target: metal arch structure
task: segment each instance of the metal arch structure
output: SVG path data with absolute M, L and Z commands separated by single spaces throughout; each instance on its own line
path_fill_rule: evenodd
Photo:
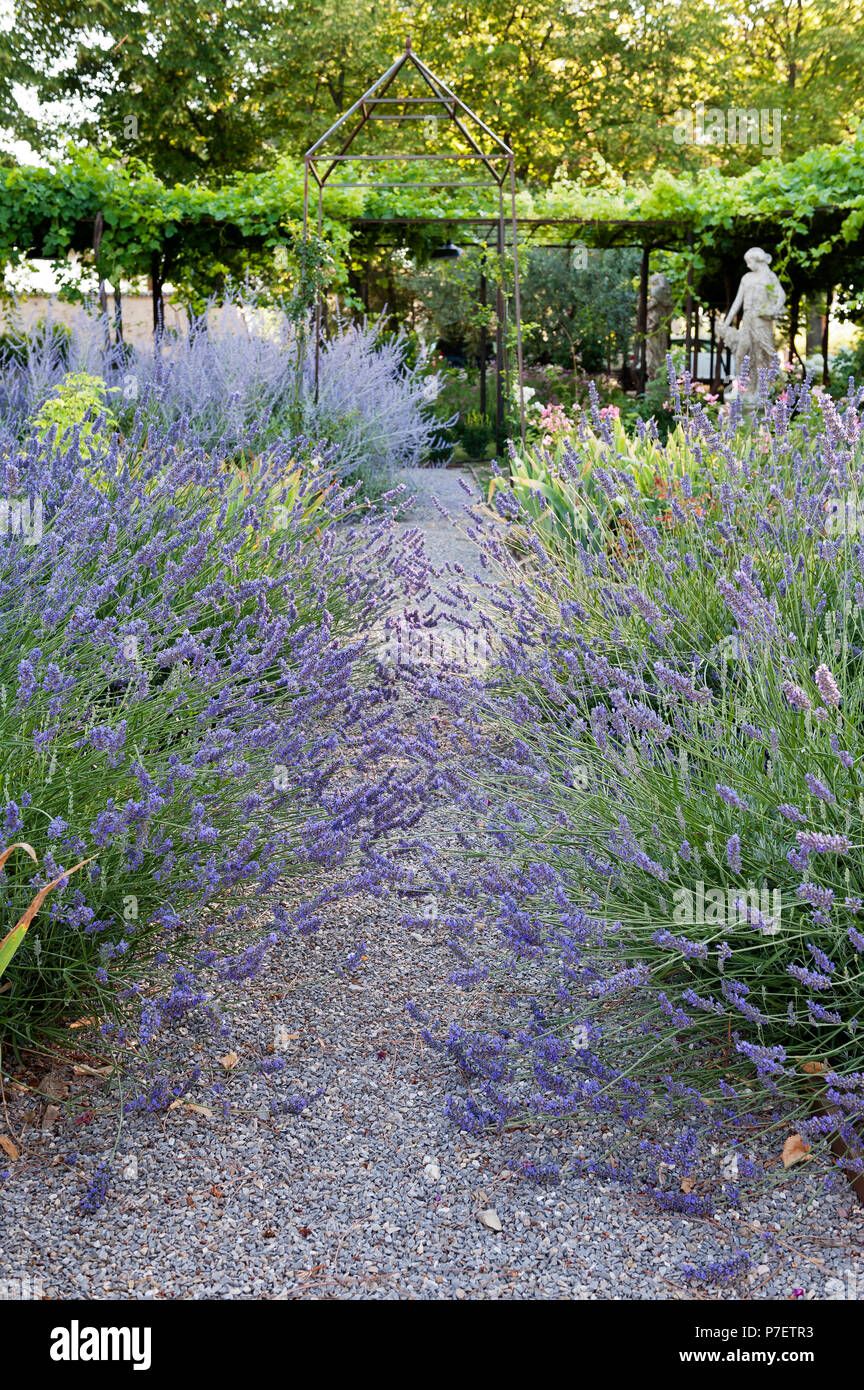
M 497 225 L 497 248 L 501 269 L 497 297 L 496 367 L 497 371 L 497 395 L 496 412 L 499 447 L 504 435 L 504 380 L 507 370 L 504 337 L 507 308 L 503 287 L 506 258 L 506 221 L 510 221 L 514 280 L 513 306 L 514 310 L 520 428 L 523 447 L 525 443 L 525 415 L 514 153 L 413 51 L 409 37 L 403 53 L 331 127 L 304 154 L 303 239 L 308 240 L 310 188 L 313 181 L 317 187 L 317 233 L 322 236 L 324 188 L 332 172 L 345 162 L 384 163 L 478 160 L 490 180 L 463 180 L 455 182 L 418 182 L 340 183 L 339 187 L 389 188 L 404 186 L 415 188 L 493 188 L 497 196 L 497 214 L 488 220 Z M 357 134 L 372 120 L 398 123 L 436 117 L 441 110 L 470 148 L 447 154 L 399 152 L 366 155 L 349 153 Z M 406 66 L 417 72 L 431 95 L 418 97 L 385 95 Z M 322 310 L 320 295 L 315 306 L 315 385 L 317 398 Z M 341 140 L 335 151 L 324 149 L 336 136 Z M 508 191 L 509 215 L 505 214 L 505 185 Z

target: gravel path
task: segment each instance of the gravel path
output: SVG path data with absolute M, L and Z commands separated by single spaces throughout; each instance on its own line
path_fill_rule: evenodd
M 438 922 L 414 932 L 399 924 L 406 902 L 359 897 L 332 907 L 325 928 L 315 936 L 289 938 L 244 996 L 228 1043 L 205 1031 L 181 1030 L 171 1040 L 176 1065 L 203 1069 L 197 1086 L 167 1113 L 131 1117 L 120 1132 L 108 1203 L 94 1216 L 81 1215 L 78 1205 L 97 1158 L 116 1143 L 117 1113 L 99 1078 L 65 1071 L 45 1087 L 69 1093 L 61 1113 L 43 1133 L 45 1108 L 7 1090 L 9 1121 L 20 1141 L 20 1157 L 6 1167 L 0 1222 L 7 1290 L 21 1279 L 40 1297 L 122 1298 L 585 1299 L 766 1298 L 864 1296 L 864 1211 L 798 1181 L 719 1221 L 664 1216 L 628 1185 L 570 1174 L 548 1191 L 531 1185 L 518 1171 L 523 1162 L 560 1163 L 578 1155 L 597 1160 L 638 1139 L 595 1117 L 512 1131 L 503 1136 L 462 1134 L 442 1115 L 445 1096 L 463 1088 L 450 1060 L 426 1049 L 404 1007 L 409 997 L 435 1017 L 463 1014 L 491 1003 L 482 990 L 466 999 L 447 979 L 455 965 Z M 681 1264 L 729 1257 L 736 1241 L 754 1255 L 754 1270 L 735 1285 L 703 1289 L 683 1279 Z M 437 562 L 472 563 L 467 544 L 433 521 L 428 527 L 429 551 Z M 452 815 L 443 805 L 437 835 L 445 852 L 453 838 Z M 451 473 L 424 475 L 456 507 Z M 427 524 L 423 498 L 409 524 Z M 285 1062 L 284 1071 L 266 1072 L 274 1059 Z

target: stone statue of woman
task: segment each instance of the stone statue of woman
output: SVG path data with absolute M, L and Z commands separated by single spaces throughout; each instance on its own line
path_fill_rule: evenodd
M 781 314 L 785 303 L 785 293 L 775 273 L 769 269 L 772 257 L 760 248 L 750 248 L 744 256 L 749 271 L 742 277 L 734 302 L 718 330 L 721 341 L 735 353 L 735 372 L 740 384 L 744 370 L 744 359 L 749 358 L 749 372 L 746 390 L 746 396 L 753 397 L 758 393 L 759 372 L 776 362 L 773 327 L 775 319 Z M 732 328 L 732 322 L 739 309 L 743 310 L 740 328 Z
M 665 274 L 657 273 L 651 275 L 648 283 L 649 293 L 646 318 L 646 379 L 651 380 L 665 373 L 666 356 L 669 348 L 669 326 L 673 308 L 673 299 L 670 284 Z

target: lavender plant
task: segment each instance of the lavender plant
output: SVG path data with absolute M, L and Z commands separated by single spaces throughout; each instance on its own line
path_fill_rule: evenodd
M 0 425 L 20 437 L 40 410 L 47 421 L 57 414 L 59 393 L 71 397 L 76 380 L 80 398 L 82 378 L 103 379 L 110 392 L 102 413 L 110 424 L 115 413 L 124 432 L 131 433 L 136 420 L 163 431 L 183 420 L 205 447 L 246 456 L 275 443 L 303 435 L 322 449 L 337 446 L 340 477 L 360 484 L 366 496 L 377 497 L 392 487 L 394 471 L 441 458 L 441 424 L 432 414 L 442 380 L 423 357 L 409 366 L 405 337 L 386 334 L 382 320 L 371 324 L 339 324 L 319 346 L 316 392 L 314 340 L 307 327 L 274 310 L 258 308 L 253 299 L 229 298 L 193 321 L 186 337 L 166 336 L 154 350 L 109 343 L 108 325 L 98 319 L 84 319 L 60 338 L 50 320 L 16 336 L 14 350 L 0 351 Z
M 84 376 L 115 382 L 126 360 L 126 353 L 122 345 L 110 346 L 107 339 L 107 323 L 95 317 L 80 318 L 73 330 L 49 313 L 25 330 L 21 315 L 13 313 L 14 330 L 0 341 L 0 430 L 18 438 L 30 428 L 29 422 L 69 377 Z
M 498 612 L 496 679 L 474 685 L 473 719 L 463 679 L 452 698 L 459 711 L 457 766 L 473 744 L 476 766 L 463 794 L 480 812 L 503 861 L 472 880 L 472 917 L 496 924 L 503 944 L 499 962 L 463 971 L 466 985 L 493 979 L 517 1002 L 519 972 L 533 1001 L 527 1025 L 504 1020 L 480 1036 L 455 1025 L 444 1039 L 428 1030 L 431 1043 L 449 1050 L 472 1081 L 470 1098 L 452 1100 L 452 1112 L 467 1127 L 508 1122 L 516 1114 L 610 1109 L 642 1128 L 662 1115 L 693 1124 L 730 1159 L 724 1174 L 730 1192 L 755 1171 L 741 1144 L 774 1133 L 777 1159 L 791 1126 L 803 1137 L 797 1159 L 810 1157 L 821 1139 L 834 1164 L 860 1186 L 864 1169 L 864 1046 L 861 1035 L 864 884 L 860 863 L 864 824 L 861 664 L 864 653 L 864 496 L 859 391 L 838 407 L 825 397 L 814 403 L 807 383 L 772 405 L 766 391 L 752 427 L 734 415 L 720 427 L 699 407 L 679 409 L 681 435 L 700 470 L 698 506 L 691 472 L 668 461 L 662 516 L 621 461 L 612 430 L 599 428 L 605 458 L 589 460 L 615 518 L 583 497 L 598 544 L 560 534 L 504 487 L 496 493 L 497 524 L 475 510 L 473 533 L 484 544 L 484 565 L 502 580 L 480 605 Z M 567 476 L 580 477 L 588 460 L 574 440 Z M 682 1210 L 697 1198 L 672 1193 Z M 471 925 L 461 921 L 462 950 Z
M 188 340 L 152 355 L 140 355 L 123 381 L 133 380 L 148 414 L 165 425 L 181 416 L 195 420 L 196 431 L 209 443 L 245 436 L 253 445 L 302 433 L 322 447 L 337 445 L 341 478 L 360 482 L 366 496 L 379 496 L 391 487 L 395 469 L 421 464 L 438 447 L 437 424 L 430 413 L 439 387 L 437 375 L 425 371 L 423 362 L 407 367 L 405 340 L 384 336 L 382 324 L 342 326 L 319 346 L 316 390 L 314 341 L 306 328 L 274 313 L 230 301 L 194 325 Z
M 23 1047 L 55 1020 L 87 1007 L 148 1043 L 165 1023 L 208 1005 L 209 979 L 248 977 L 275 939 L 274 930 L 249 940 L 239 957 L 224 954 L 212 905 L 237 903 L 237 929 L 249 912 L 249 890 L 267 891 L 283 876 L 311 863 L 346 862 L 411 807 L 374 768 L 375 741 L 386 737 L 376 695 L 361 674 L 365 643 L 356 635 L 388 608 L 402 561 L 389 517 L 357 522 L 354 494 L 338 487 L 332 455 L 298 468 L 302 440 L 270 446 L 241 474 L 227 463 L 239 436 L 206 449 L 183 421 L 163 434 L 140 418 L 128 436 L 33 431 L 21 446 L 7 437 L 0 551 L 0 742 L 3 832 L 35 846 L 42 865 L 7 862 L 0 886 L 0 912 L 11 927 L 48 881 L 61 880 L 5 971 L 0 1004 L 0 1036 Z M 93 857 L 73 886 L 70 863 Z
M 305 362 L 303 394 L 305 428 L 338 443 L 345 472 L 361 480 L 365 493 L 375 489 L 376 478 L 389 487 L 394 469 L 416 467 L 433 459 L 444 462 L 444 432 L 451 421 L 437 421 L 431 411 L 442 384 L 441 373 L 431 370 L 423 352 L 412 367 L 407 362 L 408 340 L 402 335 L 386 335 L 381 323 L 344 325 L 324 343 L 319 358 L 319 384 L 316 398 L 314 375 L 314 349 L 310 349 Z

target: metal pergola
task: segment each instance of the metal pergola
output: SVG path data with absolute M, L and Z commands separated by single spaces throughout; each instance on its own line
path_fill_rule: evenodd
M 496 191 L 497 213 L 488 219 L 495 227 L 500 269 L 496 309 L 497 431 L 499 442 L 504 434 L 504 384 L 508 374 L 505 334 L 507 307 L 504 285 L 507 254 L 506 241 L 505 185 L 509 187 L 509 220 L 511 229 L 514 282 L 513 300 L 521 439 L 525 444 L 525 420 L 514 152 L 413 52 L 409 38 L 401 55 L 304 154 L 303 242 L 308 240 L 310 179 L 317 185 L 317 233 L 323 235 L 323 192 L 330 175 L 344 162 L 378 163 L 477 160 L 489 178 L 441 182 L 340 182 L 339 187 L 388 188 L 405 186 L 413 188 L 485 188 Z M 400 152 L 365 154 L 348 153 L 357 135 L 373 120 L 394 123 L 440 118 L 441 111 L 467 146 L 454 153 Z M 416 96 L 385 95 L 406 66 L 418 74 L 430 95 Z M 317 396 L 323 303 L 319 294 L 315 308 L 315 383 Z M 323 149 L 340 132 L 347 136 L 334 152 Z

